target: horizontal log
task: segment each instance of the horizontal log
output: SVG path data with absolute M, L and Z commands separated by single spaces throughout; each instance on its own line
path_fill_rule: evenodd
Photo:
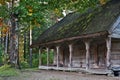
M 90 38 L 95 38 L 95 37 L 108 35 L 108 32 L 107 31 L 104 31 L 96 33 L 91 34 L 93 33 L 89 34 L 85 34 L 78 36 L 68 38 L 64 38 L 62 39 L 49 42 L 36 44 L 31 45 L 31 47 L 34 47 L 40 45 L 40 46 L 53 44 L 62 42 L 67 41 L 76 40 L 77 39 Z

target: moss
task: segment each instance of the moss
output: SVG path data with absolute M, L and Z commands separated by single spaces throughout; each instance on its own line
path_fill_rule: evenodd
M 75 36 L 79 36 L 85 34 L 95 33 L 98 32 L 105 31 L 109 30 L 111 26 L 118 16 L 119 16 L 120 12 L 120 1 L 118 4 L 118 2 L 116 3 L 112 3 L 108 4 L 103 7 L 99 7 L 94 10 L 90 12 L 88 12 L 81 14 L 78 12 L 71 13 L 69 14 L 59 22 L 54 25 L 51 27 L 41 35 L 40 36 L 36 42 L 40 41 L 38 42 L 40 43 L 44 43 L 57 40 L 65 38 L 67 38 Z

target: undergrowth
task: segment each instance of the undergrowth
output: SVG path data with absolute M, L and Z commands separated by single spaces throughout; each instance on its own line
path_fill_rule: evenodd
M 12 68 L 10 67 L 12 66 L 6 64 L 0 67 L 0 76 L 18 76 L 20 72 L 19 71 L 19 70 Z

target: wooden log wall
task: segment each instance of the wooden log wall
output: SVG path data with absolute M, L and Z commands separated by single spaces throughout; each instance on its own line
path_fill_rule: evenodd
M 111 62 L 112 66 L 116 65 L 120 65 L 120 40 L 118 41 L 112 41 L 112 45 L 111 54 Z
M 74 46 L 73 55 L 73 60 L 72 61 L 73 67 L 82 67 L 80 68 L 86 67 L 86 53 L 85 46 L 83 45 L 76 45 Z

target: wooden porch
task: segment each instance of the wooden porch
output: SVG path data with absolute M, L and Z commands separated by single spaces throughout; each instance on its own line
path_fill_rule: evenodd
M 70 71 L 70 72 L 74 71 L 75 72 L 79 72 L 91 74 L 96 74 L 105 75 L 113 73 L 108 69 L 110 64 L 110 54 L 111 50 L 110 52 L 111 44 L 111 38 L 105 38 L 101 39 L 97 38 L 92 40 L 91 39 L 87 39 L 83 41 L 84 40 L 79 40 L 73 44 L 74 43 L 66 44 L 65 44 L 54 46 L 53 50 L 51 47 L 46 47 L 46 56 L 47 54 L 46 59 L 47 63 L 43 65 L 42 62 L 41 54 L 42 52 L 42 48 L 39 49 L 39 69 L 48 70 L 66 71 Z M 53 63 L 50 63 L 49 61 L 50 49 L 52 49 L 54 53 L 54 56 Z
M 67 67 L 63 67 L 49 66 L 39 66 L 39 69 L 46 70 L 53 70 L 62 71 L 75 72 L 85 73 L 92 74 L 105 75 L 113 73 L 110 71 L 112 70 L 102 69 L 90 69 L 86 70 L 86 68 L 79 68 Z

